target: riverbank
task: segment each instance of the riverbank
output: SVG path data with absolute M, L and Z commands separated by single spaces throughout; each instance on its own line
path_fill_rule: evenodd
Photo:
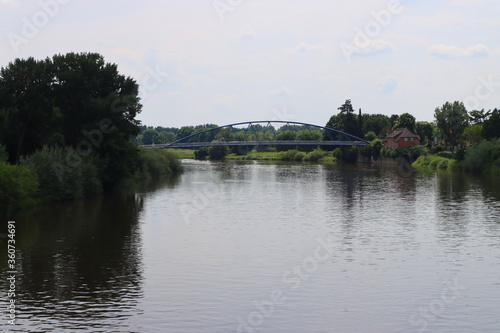
M 70 147 L 45 147 L 22 159 L 19 165 L 12 165 L 4 160 L 0 160 L 0 215 L 7 215 L 18 210 L 29 208 L 54 202 L 85 198 L 100 194 L 104 192 L 112 191 L 115 187 L 150 179 L 157 179 L 162 176 L 181 173 L 183 168 L 177 156 L 168 151 L 156 149 L 137 149 L 134 155 L 129 157 L 128 170 L 122 172 L 123 176 L 118 179 L 112 186 L 105 186 L 105 182 L 112 176 L 103 171 L 103 159 L 91 154 L 82 157 L 75 163 L 68 163 L 69 157 L 76 156 L 75 150 Z
M 279 151 L 267 151 L 261 152 L 254 150 L 246 154 L 239 154 L 231 153 L 224 156 L 223 160 L 245 160 L 268 161 L 296 161 L 326 163 L 331 163 L 337 160 L 333 157 L 332 152 L 325 151 L 320 149 L 316 149 L 310 152 L 304 152 L 294 149 L 291 150 L 278 152 Z M 167 150 L 174 154 L 178 159 L 195 159 L 195 150 Z

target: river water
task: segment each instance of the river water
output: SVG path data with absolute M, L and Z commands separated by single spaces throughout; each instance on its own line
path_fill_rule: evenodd
M 3 302 L 0 326 L 14 332 L 355 332 L 500 332 L 500 180 L 438 172 L 413 171 L 407 168 L 303 164 L 282 164 L 258 162 L 203 162 L 186 160 L 184 175 L 143 185 L 132 190 L 38 209 L 15 216 L 16 262 L 16 326 L 8 326 L 7 304 Z M 2 241 L 0 281 L 2 299 L 6 299 L 9 286 L 5 237 Z

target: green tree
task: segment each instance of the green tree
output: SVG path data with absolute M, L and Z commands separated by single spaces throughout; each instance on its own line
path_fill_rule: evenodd
M 185 137 L 193 134 L 195 130 L 193 126 L 183 126 L 185 127 L 181 127 L 177 133 L 176 140 L 177 140 L 181 139 Z
M 5 144 L 10 163 L 17 163 L 22 155 L 29 154 L 43 146 L 60 129 L 59 124 L 61 116 L 61 112 L 54 104 L 52 91 L 54 74 L 52 65 L 49 59 L 38 61 L 31 57 L 25 60 L 18 59 L 10 63 L 4 68 L 0 68 L 0 143 Z
M 391 126 L 390 118 L 388 116 L 381 114 L 363 114 L 363 132 L 366 136 L 370 131 L 373 132 L 378 136 L 385 137 L 386 134 L 385 129 Z
M 91 151 L 96 153 L 100 170 L 106 185 L 111 185 L 131 174 L 133 170 L 133 165 L 138 153 L 131 141 L 139 132 L 139 121 L 135 119 L 142 107 L 139 101 L 137 83 L 132 79 L 119 74 L 115 64 L 106 63 L 101 55 L 94 53 L 69 53 L 38 61 L 33 59 L 23 60 L 18 59 L 1 69 L 0 86 L 0 115 L 2 126 L 9 128 L 8 132 L 2 132 L 0 138 L 6 146 L 11 162 L 18 162 L 20 155 L 29 155 L 46 144 L 66 145 L 75 148 L 80 156 L 87 156 Z M 64 168 L 71 168 L 71 163 L 65 163 Z
M 492 113 L 492 111 L 491 110 L 487 112 L 486 113 L 484 109 L 480 110 L 482 111 L 474 110 L 470 112 L 469 113 L 469 119 L 472 124 L 477 124 L 482 125 L 489 117 Z
M 148 129 L 143 132 L 143 134 L 142 143 L 146 145 L 147 145 L 160 142 L 160 135 L 156 130 L 152 129 Z
M 365 134 L 365 139 L 368 141 L 372 141 L 376 139 L 377 137 L 377 136 L 374 131 L 369 131 L 369 132 Z
M 414 116 L 408 113 L 403 113 L 398 119 L 395 125 L 394 124 L 394 129 L 399 128 L 406 128 L 415 134 L 415 130 L 416 120 Z
M 482 126 L 478 124 L 468 126 L 464 131 L 463 134 L 463 139 L 468 143 L 473 146 L 479 144 L 483 139 L 482 134 L 483 130 Z
M 339 110 L 341 114 L 350 114 L 354 113 L 354 110 L 350 99 L 347 99 L 344 104 L 339 107 L 338 110 Z
M 427 122 L 421 121 L 423 122 L 417 122 L 415 127 L 416 133 L 416 134 L 420 136 L 422 145 L 423 144 L 428 144 L 432 143 L 432 141 L 434 129 L 432 124 Z
M 435 114 L 436 123 L 446 144 L 453 150 L 455 149 L 465 129 L 468 125 L 469 117 L 466 108 L 462 102 L 455 101 L 454 103 L 447 102 L 441 107 L 435 109 Z
M 491 113 L 491 115 L 489 119 L 484 122 L 483 127 L 483 136 L 487 139 L 500 138 L 500 110 L 499 110 L 495 108 Z

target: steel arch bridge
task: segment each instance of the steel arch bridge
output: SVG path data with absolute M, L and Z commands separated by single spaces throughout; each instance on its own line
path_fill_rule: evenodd
M 264 121 L 254 121 L 235 123 L 204 130 L 187 136 L 164 146 L 156 146 L 158 147 L 172 149 L 197 149 L 205 147 L 222 146 L 230 147 L 247 146 L 345 146 L 363 146 L 369 144 L 367 141 L 347 133 L 338 130 L 317 125 L 300 122 L 290 121 L 266 120 Z M 295 131 L 295 135 L 284 134 L 286 130 Z M 277 130 L 273 125 L 274 123 L 281 127 Z

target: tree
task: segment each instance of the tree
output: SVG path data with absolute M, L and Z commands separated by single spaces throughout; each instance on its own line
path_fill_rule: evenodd
M 478 124 L 468 126 L 464 131 L 462 136 L 464 140 L 469 144 L 473 146 L 474 146 L 480 143 L 483 139 L 482 134 L 483 130 L 482 126 Z
M 152 144 L 155 143 L 159 143 L 160 139 L 160 135 L 156 130 L 152 129 L 148 129 L 143 132 L 143 134 L 142 143 L 146 145 Z
M 421 121 L 423 122 L 417 122 L 415 127 L 416 133 L 416 134 L 420 136 L 422 145 L 423 144 L 428 144 L 432 143 L 433 133 L 434 129 L 432 124 L 427 122 Z
M 139 155 L 136 148 L 130 140 L 139 133 L 139 122 L 135 118 L 142 108 L 138 94 L 138 84 L 132 79 L 119 74 L 115 64 L 106 63 L 101 55 L 94 53 L 69 53 L 38 61 L 31 58 L 24 60 L 17 59 L 0 71 L 0 114 L 2 130 L 0 136 L 0 144 L 6 144 L 10 162 L 18 162 L 20 155 L 29 155 L 46 144 L 66 145 L 74 148 L 82 156 L 87 156 L 91 150 L 96 153 L 105 184 L 112 184 L 132 173 L 134 160 Z
M 406 128 L 415 134 L 415 130 L 416 120 L 414 116 L 408 113 L 403 113 L 398 119 L 396 123 L 393 128 L 395 129 L 398 128 Z
M 339 107 L 338 110 L 340 110 L 340 113 L 343 114 L 351 114 L 355 111 L 354 110 L 352 106 L 351 101 L 349 98 L 348 100 L 346 100 L 344 104 Z
M 486 113 L 484 109 L 480 110 L 482 111 L 474 110 L 469 113 L 469 119 L 471 123 L 476 124 L 482 125 L 489 117 L 492 113 L 492 111 L 491 110 L 487 112 Z
M 394 114 L 392 115 L 391 115 L 389 119 L 390 119 L 391 127 L 392 128 L 394 128 L 399 118 L 399 115 Z
M 500 138 L 500 110 L 499 110 L 495 108 L 491 113 L 491 115 L 489 119 L 484 122 L 483 127 L 483 136 L 487 139 Z
M 468 126 L 469 118 L 466 108 L 462 102 L 455 101 L 454 103 L 447 102 L 441 107 L 435 108 L 435 117 L 437 125 L 445 142 L 451 149 L 453 151 L 457 145 L 466 127 Z
M 29 154 L 40 148 L 49 141 L 50 137 L 56 133 L 59 129 L 57 125 L 61 117 L 61 112 L 54 104 L 52 91 L 53 79 L 53 69 L 49 59 L 38 61 L 33 58 L 29 58 L 25 60 L 17 59 L 0 70 L 0 143 L 4 143 L 11 163 L 18 163 L 21 156 Z
M 391 123 L 389 117 L 385 115 L 381 114 L 363 114 L 363 132 L 366 136 L 368 132 L 372 131 L 379 136 L 385 137 L 387 133 L 383 130 L 391 126 Z

